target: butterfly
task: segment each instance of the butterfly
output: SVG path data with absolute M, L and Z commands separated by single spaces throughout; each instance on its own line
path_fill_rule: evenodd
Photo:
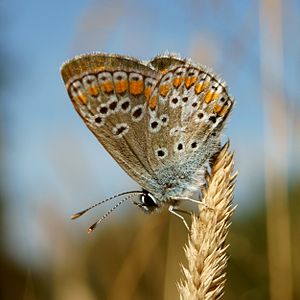
M 139 196 L 139 201 L 134 203 L 146 212 L 158 211 L 163 207 L 168 207 L 169 211 L 181 218 L 187 227 L 187 223 L 180 214 L 179 203 L 185 200 L 199 202 L 191 197 L 205 182 L 204 176 L 210 160 L 219 149 L 222 131 L 235 101 L 229 94 L 226 84 L 210 70 L 189 60 L 170 55 L 157 56 L 147 63 L 127 56 L 110 54 L 94 53 L 75 57 L 62 65 L 61 72 L 68 94 L 78 114 L 98 140 L 129 176 L 139 184 L 142 190 L 122 193 L 105 200 L 74 215 L 73 218 L 77 218 L 95 206 L 120 196 L 126 196 L 107 213 L 90 227 L 90 232 L 118 206 L 126 200 Z

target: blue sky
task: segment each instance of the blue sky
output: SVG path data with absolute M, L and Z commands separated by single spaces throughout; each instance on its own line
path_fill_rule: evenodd
M 38 215 L 48 205 L 52 206 L 66 218 L 71 213 L 107 196 L 136 187 L 135 183 L 124 173 L 102 148 L 75 113 L 65 91 L 59 72 L 61 64 L 67 59 L 77 54 L 98 51 L 126 54 L 143 59 L 148 59 L 167 50 L 191 57 L 201 63 L 209 65 L 227 81 L 229 88 L 237 103 L 225 135 L 230 137 L 236 153 L 236 163 L 240 173 L 236 199 L 242 213 L 255 203 L 245 203 L 249 192 L 262 188 L 263 170 L 263 121 L 260 85 L 260 71 L 259 18 L 256 1 L 230 1 L 226 4 L 215 1 L 86 1 L 18 1 L 14 0 L 1 2 L 2 49 L 6 82 L 1 92 L 4 170 L 3 182 L 7 199 L 6 227 L 10 228 L 11 238 L 7 241 L 11 248 L 22 245 L 22 256 L 39 244 L 43 231 L 36 226 L 41 222 Z M 299 73 L 299 58 L 295 58 L 299 50 L 299 41 L 285 47 L 284 66 L 287 98 L 294 99 L 299 91 L 295 79 Z M 299 2 L 290 1 L 284 14 L 291 21 L 285 26 L 284 39 L 289 41 L 299 25 L 295 14 L 289 15 L 291 9 L 299 8 Z M 32 234 L 30 245 L 19 241 Z M 108 173 L 103 177 L 103 169 Z

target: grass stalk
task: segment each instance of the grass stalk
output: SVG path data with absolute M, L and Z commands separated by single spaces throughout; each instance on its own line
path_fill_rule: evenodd
M 234 166 L 233 153 L 228 151 L 229 143 L 226 143 L 220 152 L 214 159 L 210 173 L 206 178 L 207 184 L 202 190 L 202 194 L 203 204 L 199 206 L 200 211 L 199 216 L 192 216 L 192 221 L 188 243 L 185 248 L 185 252 L 188 263 L 187 267 L 182 266 L 184 278 L 178 285 L 181 300 L 219 299 L 223 296 L 226 277 L 225 270 L 228 258 L 226 251 L 229 245 L 225 241 L 231 224 L 230 219 L 236 207 L 232 205 L 233 198 L 233 194 L 237 172 L 233 174 Z

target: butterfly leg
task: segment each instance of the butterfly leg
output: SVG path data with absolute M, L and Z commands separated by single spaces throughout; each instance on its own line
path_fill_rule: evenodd
M 185 197 L 173 197 L 172 199 L 180 201 L 187 201 L 191 202 L 196 203 L 205 207 L 206 208 L 213 210 L 213 208 L 211 208 L 204 203 L 203 201 L 197 200 L 191 198 Z
M 186 221 L 183 216 L 178 213 L 178 212 L 182 212 L 181 210 L 177 210 L 174 206 L 170 205 L 169 208 L 169 212 L 173 214 L 179 218 L 181 219 L 188 231 L 190 231 L 190 229 Z
M 192 216 L 192 212 L 180 209 L 176 208 L 174 208 L 175 211 L 181 213 L 189 215 L 191 217 Z

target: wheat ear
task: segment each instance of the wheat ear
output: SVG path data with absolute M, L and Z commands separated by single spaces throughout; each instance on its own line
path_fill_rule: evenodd
M 200 212 L 199 216 L 192 216 L 192 221 L 188 244 L 185 246 L 185 252 L 188 262 L 188 268 L 182 266 L 184 278 L 178 285 L 181 300 L 198 300 L 219 299 L 223 296 L 226 277 L 225 268 L 227 263 L 228 257 L 226 253 L 228 246 L 225 241 L 230 225 L 230 219 L 236 207 L 232 206 L 233 194 L 237 172 L 233 175 L 234 164 L 232 152 L 228 153 L 229 141 L 214 159 L 210 175 L 206 176 L 207 185 L 202 189 L 203 203 L 200 208 Z

